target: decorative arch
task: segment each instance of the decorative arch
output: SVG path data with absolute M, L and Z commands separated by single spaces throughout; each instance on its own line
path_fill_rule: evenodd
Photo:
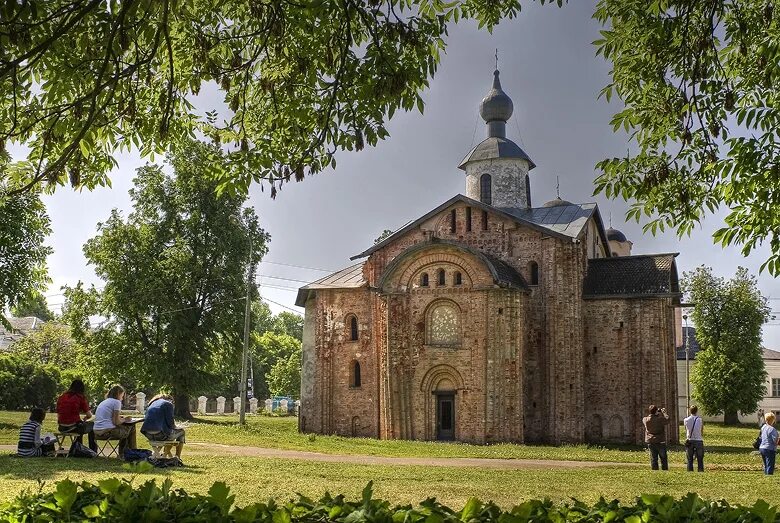
M 351 437 L 355 437 L 360 435 L 360 417 L 358 416 L 354 416 L 351 421 Z
M 461 390 L 465 388 L 463 379 L 459 371 L 450 365 L 441 364 L 433 367 L 428 370 L 423 377 L 420 384 L 420 390 L 428 396 L 437 391 L 454 391 Z M 451 388 L 439 388 L 440 386 L 445 387 L 453 387 Z
M 425 313 L 425 328 L 426 344 L 430 345 L 450 347 L 460 346 L 462 338 L 462 330 L 461 311 L 459 306 L 454 302 L 450 300 L 436 300 L 429 305 Z
M 601 416 L 595 413 L 590 419 L 587 429 L 587 437 L 589 441 L 594 442 L 598 442 L 603 440 L 603 422 Z
M 610 418 L 608 430 L 608 439 L 615 441 L 622 441 L 624 437 L 624 423 L 622 417 L 618 415 L 615 415 Z

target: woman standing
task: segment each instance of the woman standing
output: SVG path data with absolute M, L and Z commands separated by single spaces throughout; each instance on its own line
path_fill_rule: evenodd
M 765 423 L 761 428 L 761 442 L 759 447 L 759 451 L 762 457 L 764 465 L 764 471 L 766 475 L 772 475 L 774 472 L 776 456 L 776 452 L 780 435 L 774 425 L 777 416 L 771 411 L 765 414 Z
M 126 448 L 137 449 L 135 425 L 132 422 L 132 418 L 128 418 L 121 416 L 122 399 L 124 398 L 125 392 L 124 388 L 118 384 L 111 387 L 106 395 L 106 399 L 99 404 L 96 409 L 94 427 L 94 431 L 96 438 L 102 440 L 113 439 L 119 440 L 119 455 L 121 458 Z
M 72 433 L 80 435 L 76 439 L 79 443 L 83 443 L 83 434 L 88 434 L 89 449 L 97 452 L 97 446 L 93 430 L 94 424 L 92 421 L 88 421 L 93 415 L 87 401 L 85 394 L 85 386 L 83 381 L 79 379 L 74 379 L 68 390 L 61 395 L 57 401 L 57 407 L 58 429 L 61 433 Z M 85 415 L 82 420 L 81 414 Z

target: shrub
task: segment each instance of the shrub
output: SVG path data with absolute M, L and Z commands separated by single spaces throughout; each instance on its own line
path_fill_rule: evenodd
M 33 362 L 18 355 L 0 355 L 0 409 L 9 410 L 25 410 L 35 407 L 49 409 L 53 407 L 58 393 L 62 387 L 60 374 L 57 368 L 52 365 L 45 365 Z
M 317 502 L 301 496 L 295 501 L 280 505 L 274 501 L 253 504 L 243 508 L 233 507 L 234 498 L 224 483 L 214 483 L 207 495 L 189 494 L 181 489 L 173 489 L 169 478 L 159 486 L 151 479 L 135 488 L 131 480 L 113 479 L 100 480 L 97 485 L 85 482 L 78 484 L 66 479 L 57 483 L 53 493 L 23 494 L 11 503 L 0 507 L 0 521 L 67 521 L 89 520 L 120 521 L 259 522 L 275 523 L 312 522 L 451 523 L 590 522 L 609 521 L 639 523 L 643 521 L 721 521 L 764 522 L 777 521 L 777 509 L 760 500 L 751 507 L 733 506 L 723 501 L 713 502 L 702 500 L 695 494 L 689 494 L 679 500 L 663 495 L 644 495 L 636 499 L 633 504 L 622 505 L 617 501 L 600 500 L 592 506 L 576 501 L 560 505 L 544 500 L 529 500 L 506 511 L 492 503 L 483 503 L 473 497 L 461 510 L 456 511 L 429 498 L 415 506 L 391 506 L 388 502 L 372 498 L 372 483 L 367 484 L 360 501 L 348 501 L 341 495 L 334 497 L 327 493 Z

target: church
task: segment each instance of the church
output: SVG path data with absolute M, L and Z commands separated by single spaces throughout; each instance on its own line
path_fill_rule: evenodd
M 458 166 L 465 174 L 465 190 L 351 259 L 358 263 L 300 288 L 295 304 L 305 308 L 301 401 L 299 427 L 302 432 L 388 439 L 452 440 L 481 444 L 500 442 L 534 443 L 643 442 L 642 418 L 649 403 L 669 407 L 671 419 L 668 441 L 677 442 L 675 327 L 680 296 L 674 253 L 631 255 L 632 244 L 618 229 L 606 228 L 596 203 L 571 203 L 560 198 L 534 206 L 528 173 L 536 166 L 528 154 L 506 136 L 506 124 L 513 112 L 513 102 L 503 90 L 496 70 L 491 89 L 479 106 L 488 137 L 471 150 Z

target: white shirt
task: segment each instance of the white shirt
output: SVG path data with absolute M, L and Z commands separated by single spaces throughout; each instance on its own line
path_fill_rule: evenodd
M 95 413 L 94 426 L 95 431 L 109 430 L 115 427 L 113 420 L 113 411 L 121 411 L 121 402 L 117 399 L 111 398 L 107 398 L 98 405 Z
M 686 429 L 686 435 L 687 439 L 694 441 L 703 441 L 702 430 L 703 422 L 701 418 L 697 415 L 692 415 L 684 419 L 684 425 Z

